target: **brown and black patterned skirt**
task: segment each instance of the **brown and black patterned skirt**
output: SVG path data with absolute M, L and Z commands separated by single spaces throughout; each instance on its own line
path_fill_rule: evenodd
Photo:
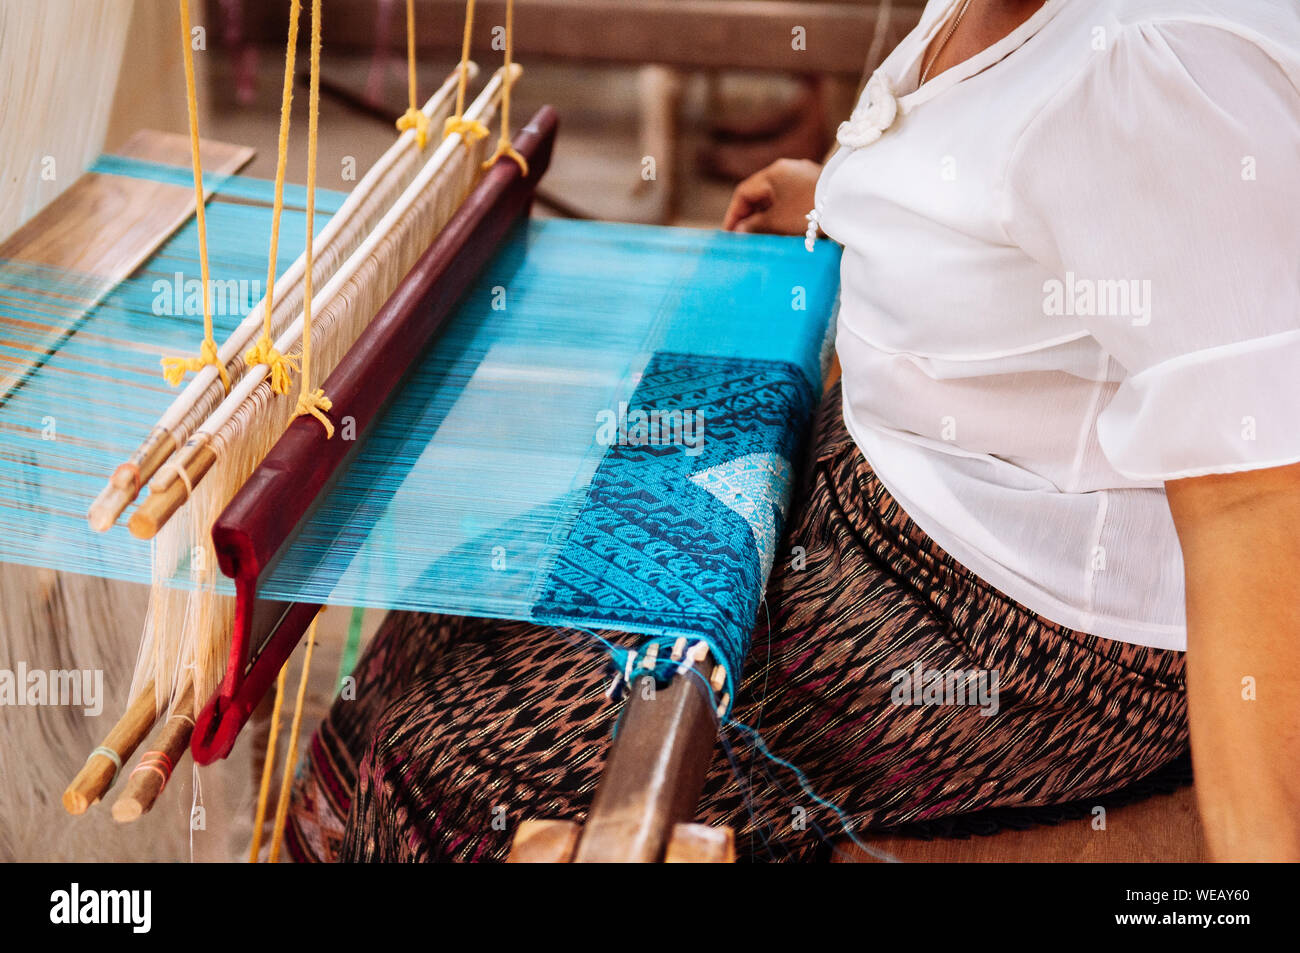
M 1184 752 L 1187 742 L 1183 655 L 1081 634 L 1044 620 L 988 585 L 942 551 L 892 500 L 843 427 L 838 388 L 828 395 L 819 414 L 810 461 L 759 618 L 733 718 L 749 728 L 726 725 L 698 813 L 703 822 L 733 825 L 741 853 L 754 859 L 810 858 L 830 839 L 842 839 L 844 819 L 861 831 L 1001 806 L 1046 805 L 1103 795 L 1142 777 Z M 392 612 L 357 667 L 357 700 L 338 700 L 311 744 L 295 787 L 287 843 L 297 860 L 500 860 L 506 855 L 517 822 L 532 818 L 583 819 L 604 762 L 620 705 L 605 698 L 611 675 L 606 654 L 588 638 L 532 625 Z M 754 730 L 774 758 L 759 752 Z

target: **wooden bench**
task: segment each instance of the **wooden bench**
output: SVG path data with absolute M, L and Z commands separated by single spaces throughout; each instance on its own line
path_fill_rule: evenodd
M 1194 789 L 1188 786 L 1168 795 L 1160 795 L 1106 811 L 1106 830 L 1094 830 L 1092 817 L 1024 830 L 1005 830 L 994 835 L 926 840 L 904 837 L 870 837 L 866 843 L 905 862 L 985 863 L 990 862 L 1081 862 L 1086 863 L 1203 862 L 1208 860 L 1196 806 Z M 837 862 L 876 862 L 852 844 L 843 844 Z

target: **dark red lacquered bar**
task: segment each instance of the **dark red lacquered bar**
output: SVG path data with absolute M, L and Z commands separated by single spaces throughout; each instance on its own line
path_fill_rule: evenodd
M 230 754 L 238 734 L 320 609 L 316 604 L 267 602 L 256 597 L 260 580 L 278 553 L 446 322 L 511 228 L 528 215 L 537 182 L 549 164 L 558 122 L 554 108 L 544 106 L 515 136 L 513 145 L 528 162 L 529 175 L 524 178 L 515 162 L 504 160 L 494 163 L 322 386 L 334 404 L 330 414 L 337 436 L 328 440 L 319 421 L 305 416 L 295 420 L 215 522 L 212 532 L 221 571 L 235 580 L 237 604 L 231 653 L 222 685 L 197 718 L 190 748 L 197 764 L 207 764 Z M 358 440 L 343 441 L 337 435 L 344 417 L 354 419 Z

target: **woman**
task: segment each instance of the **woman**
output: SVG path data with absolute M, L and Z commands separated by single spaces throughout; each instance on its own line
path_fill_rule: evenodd
M 937 0 L 870 81 L 826 168 L 781 162 L 739 186 L 724 224 L 739 230 L 803 233 L 807 217 L 844 248 L 837 347 L 844 379 L 823 405 L 786 545 L 806 556 L 777 561 L 733 717 L 759 729 L 771 753 L 802 770 L 814 801 L 793 773 L 756 753 L 745 732 L 723 731 L 736 757 L 715 762 L 699 811 L 702 821 L 731 824 L 760 857 L 809 857 L 840 820 L 824 802 L 837 803 L 857 830 L 1002 805 L 1047 804 L 1102 795 L 1153 771 L 1191 745 L 1207 842 L 1216 859 L 1300 859 L 1300 465 L 1300 291 L 1295 240 L 1300 200 L 1300 12 L 1296 4 L 1251 0 Z M 518 818 L 579 816 L 589 802 L 618 709 L 605 701 L 605 659 L 595 648 L 557 649 L 554 635 L 530 626 L 393 614 L 358 670 L 359 701 L 337 705 L 316 740 L 296 797 L 292 845 L 298 855 L 358 859 L 482 859 L 503 857 Z M 898 674 L 976 672 L 997 690 L 988 705 L 916 703 Z

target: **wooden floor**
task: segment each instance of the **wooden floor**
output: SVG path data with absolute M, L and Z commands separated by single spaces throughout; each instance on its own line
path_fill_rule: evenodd
M 985 863 L 990 862 L 1202 862 L 1207 860 L 1192 787 L 1167 795 L 1156 796 L 1141 802 L 1106 811 L 1105 830 L 1094 830 L 1092 817 L 1025 831 L 1005 831 L 992 836 L 975 836 L 965 840 L 949 839 L 924 840 L 898 837 L 867 838 L 866 843 L 905 862 Z M 838 862 L 873 861 L 858 849 L 848 844 Z

